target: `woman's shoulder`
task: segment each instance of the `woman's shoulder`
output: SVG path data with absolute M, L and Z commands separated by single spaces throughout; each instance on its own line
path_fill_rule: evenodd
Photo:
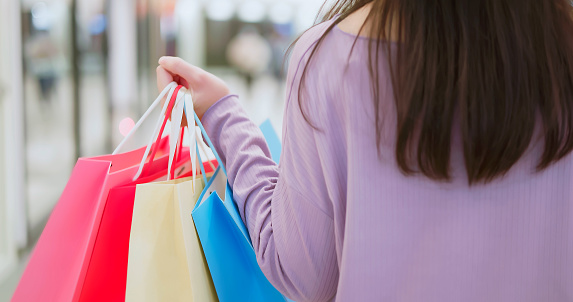
M 332 19 L 327 21 L 317 24 L 313 26 L 304 32 L 297 40 L 292 53 L 292 57 L 301 59 L 308 56 L 312 51 L 322 36 L 327 33 L 328 29 L 332 26 L 336 19 Z

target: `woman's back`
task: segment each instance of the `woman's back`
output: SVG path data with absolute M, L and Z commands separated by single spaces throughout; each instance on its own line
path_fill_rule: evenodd
M 336 297 L 339 301 L 368 301 L 372 300 L 401 301 L 573 301 L 573 208 L 571 155 L 537 174 L 535 168 L 543 150 L 541 132 L 537 128 L 531 146 L 505 176 L 487 184 L 468 186 L 460 130 L 453 128 L 451 154 L 451 182 L 437 182 L 424 176 L 405 176 L 397 165 L 395 156 L 396 116 L 391 79 L 386 60 L 379 61 L 380 113 L 383 117 L 381 148 L 376 147 L 375 111 L 373 106 L 367 52 L 368 38 L 359 37 L 351 54 L 355 37 L 336 26 L 325 36 L 308 67 L 301 105 L 313 127 L 305 122 L 299 107 L 297 91 L 302 71 L 317 41 L 333 21 L 329 21 L 310 29 L 297 43 L 291 60 L 287 109 L 284 128 L 297 136 L 285 135 L 284 159 L 300 160 L 305 169 L 324 177 L 324 183 L 318 178 L 304 177 L 304 170 L 287 177 L 299 180 L 292 184 L 302 195 L 315 196 L 316 206 L 334 220 L 334 238 L 339 274 Z M 315 162 L 301 158 L 301 153 L 306 158 L 321 159 Z
M 283 146 L 279 167 L 273 162 L 263 136 L 243 110 L 237 96 L 229 94 L 224 82 L 177 59 L 164 59 L 157 73 L 165 85 L 180 76 L 193 85 L 195 109 L 225 166 L 238 209 L 248 229 L 260 267 L 275 287 L 294 301 L 501 301 L 573 301 L 573 211 L 571 151 L 573 147 L 573 29 L 569 0 L 454 0 L 340 0 L 326 17 L 336 17 L 307 31 L 297 43 L 290 61 L 283 131 Z M 350 23 L 358 33 L 362 22 L 351 13 L 368 3 L 373 3 L 369 14 L 372 24 L 365 33 L 378 39 L 359 38 L 343 31 Z M 403 27 L 395 32 L 384 27 L 397 24 Z

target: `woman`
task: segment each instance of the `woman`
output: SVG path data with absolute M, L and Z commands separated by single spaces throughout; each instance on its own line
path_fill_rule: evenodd
M 568 0 L 381 0 L 359 1 L 339 1 L 320 24 L 307 31 L 297 42 L 290 61 L 283 133 L 283 147 L 280 166 L 274 165 L 262 136 L 223 81 L 176 58 L 162 58 L 157 70 L 160 89 L 174 79 L 192 88 L 196 109 L 225 164 L 240 212 L 249 230 L 261 268 L 271 282 L 288 297 L 300 301 L 573 301 L 573 160 L 570 155 L 573 145 L 573 32 L 572 11 Z

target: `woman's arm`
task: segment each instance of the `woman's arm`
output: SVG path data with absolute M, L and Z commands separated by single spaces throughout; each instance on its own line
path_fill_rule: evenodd
M 272 284 L 288 297 L 297 301 L 329 301 L 335 296 L 338 280 L 338 271 L 331 203 L 326 190 L 319 156 L 316 146 L 315 131 L 302 117 L 297 101 L 287 100 L 284 119 L 283 148 L 279 167 L 272 161 L 268 147 L 260 130 L 248 117 L 236 96 L 225 96 L 219 100 L 206 111 L 202 118 L 206 130 L 214 144 L 228 172 L 228 178 L 242 217 L 246 224 L 261 268 Z M 293 53 L 288 80 L 289 86 L 297 86 L 295 78 L 304 53 L 300 48 Z
M 302 143 L 308 142 L 310 138 L 288 126 L 305 121 L 285 121 L 287 128 L 280 167 L 272 161 L 268 147 L 260 130 L 248 117 L 235 96 L 230 96 L 219 101 L 205 113 L 203 120 L 205 128 L 227 168 L 229 182 L 231 186 L 242 217 L 249 231 L 259 264 L 267 277 L 280 291 L 296 301 L 328 301 L 336 291 L 338 273 L 334 243 L 333 218 L 321 208 L 316 200 L 318 194 L 304 194 L 318 187 L 323 180 L 314 181 L 314 177 L 320 177 L 320 171 L 313 171 L 313 167 L 320 162 L 311 145 L 303 147 L 297 143 L 296 147 L 288 143 L 294 139 Z M 305 164 L 313 161 L 316 163 L 310 166 Z M 287 112 L 285 119 L 291 118 Z

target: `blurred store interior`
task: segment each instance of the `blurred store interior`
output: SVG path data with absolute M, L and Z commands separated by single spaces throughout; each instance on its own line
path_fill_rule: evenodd
M 284 97 L 284 79 L 283 62 L 286 49 L 295 38 L 313 24 L 323 0 L 4 0 L 0 0 L 0 292 L 0 301 L 9 301 L 22 273 L 29 255 L 64 187 L 77 158 L 110 153 L 123 137 L 119 124 L 130 124 L 141 116 L 158 94 L 155 79 L 157 60 L 164 55 L 178 56 L 223 78 L 240 98 L 253 120 L 259 124 L 269 117 L 280 135 Z M 155 121 L 152 117 L 138 133 L 131 143 L 132 148 L 145 144 Z

